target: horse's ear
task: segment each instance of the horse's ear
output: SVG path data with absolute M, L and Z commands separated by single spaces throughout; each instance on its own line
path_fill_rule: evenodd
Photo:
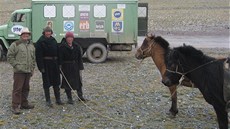
M 151 33 L 151 39 L 154 39 L 155 38 L 155 34 L 153 33 Z
M 155 34 L 152 32 L 148 32 L 147 34 L 146 32 L 146 37 L 151 39 L 155 38 Z
M 150 38 L 152 36 L 152 32 L 151 34 L 150 32 L 146 34 L 146 37 Z

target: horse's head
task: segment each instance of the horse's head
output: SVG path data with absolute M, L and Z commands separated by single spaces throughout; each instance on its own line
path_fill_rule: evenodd
M 180 52 L 177 51 L 173 49 L 174 50 L 171 50 L 165 58 L 166 67 L 166 71 L 163 76 L 164 76 L 162 80 L 162 82 L 164 85 L 169 87 L 174 85 L 178 85 L 181 77 L 182 77 L 184 70 L 181 63 L 181 57 Z
M 144 59 L 151 56 L 151 49 L 154 42 L 153 41 L 153 40 L 155 37 L 156 36 L 151 33 L 147 33 L 149 34 L 146 34 L 146 36 L 140 48 L 138 49 L 137 50 L 135 56 L 136 58 L 140 60 L 140 59 Z

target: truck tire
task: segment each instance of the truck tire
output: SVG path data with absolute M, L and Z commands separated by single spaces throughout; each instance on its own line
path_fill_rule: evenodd
M 107 49 L 106 49 L 105 45 L 104 45 L 100 43 L 95 43 L 91 45 L 90 45 L 87 50 L 86 52 L 88 60 L 93 63 L 100 63 L 105 61 L 107 57 L 108 53 Z
M 0 61 L 6 61 L 6 53 L 3 48 L 1 44 L 0 45 Z

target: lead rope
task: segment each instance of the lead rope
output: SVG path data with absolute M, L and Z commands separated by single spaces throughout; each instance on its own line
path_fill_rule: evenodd
M 96 114 L 100 116 L 108 119 L 116 122 L 119 123 L 127 125 L 130 125 L 130 129 L 134 128 L 133 127 L 132 123 L 127 122 L 123 121 L 117 120 L 108 116 L 102 114 L 96 111 L 89 106 L 83 101 L 79 98 L 77 94 L 73 89 L 69 83 L 65 75 L 61 69 L 60 67 L 60 70 L 61 74 L 67 83 L 68 85 L 71 89 L 71 91 L 72 89 L 74 93 L 83 105 L 84 105 L 90 110 Z

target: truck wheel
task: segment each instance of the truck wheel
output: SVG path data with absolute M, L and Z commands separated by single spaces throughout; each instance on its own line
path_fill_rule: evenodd
M 0 61 L 6 61 L 6 53 L 3 48 L 1 44 L 0 45 Z
M 88 58 L 90 62 L 95 63 L 100 63 L 105 61 L 107 57 L 108 52 L 107 52 L 106 48 L 103 44 L 99 43 L 95 43 L 95 44 L 90 45 L 88 48 L 86 52 L 87 56 L 87 58 Z

